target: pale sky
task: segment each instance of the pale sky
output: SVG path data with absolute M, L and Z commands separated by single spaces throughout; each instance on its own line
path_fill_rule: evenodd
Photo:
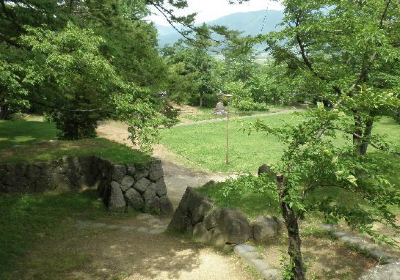
M 260 0 L 251 0 L 242 4 L 229 5 L 227 0 L 187 0 L 189 7 L 182 12 L 179 15 L 187 13 L 199 12 L 196 18 L 196 23 L 201 23 L 214 20 L 220 17 L 234 13 L 239 12 L 243 12 L 263 10 L 283 10 L 283 7 L 280 1 Z M 169 24 L 166 21 L 161 15 L 157 14 L 157 10 L 153 8 L 152 10 L 155 14 L 148 18 L 158 24 L 167 25 Z

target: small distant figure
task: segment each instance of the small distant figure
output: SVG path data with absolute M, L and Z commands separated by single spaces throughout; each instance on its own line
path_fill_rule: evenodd
M 213 110 L 213 114 L 219 116 L 224 116 L 228 114 L 228 112 L 223 103 L 223 99 L 222 101 L 224 95 L 221 90 L 217 93 L 218 101 L 218 102 L 215 109 Z

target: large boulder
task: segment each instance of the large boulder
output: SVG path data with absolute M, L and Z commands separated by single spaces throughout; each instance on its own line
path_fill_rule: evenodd
M 223 247 L 227 244 L 238 244 L 246 242 L 251 236 L 251 229 L 248 221 L 244 213 L 234 208 L 217 208 L 213 205 L 213 201 L 205 196 L 195 192 L 193 188 L 187 188 L 185 193 L 168 227 L 169 230 L 176 231 L 185 234 L 193 234 L 196 239 L 219 247 Z
M 122 191 L 118 183 L 114 182 L 112 183 L 115 183 L 111 185 L 109 201 L 108 202 L 108 209 L 112 211 L 120 212 L 124 212 L 126 209 L 126 204 L 124 196 Z
M 235 208 L 222 208 L 221 211 L 218 223 L 218 227 L 222 234 L 225 240 L 225 243 L 230 244 L 240 244 L 245 242 L 251 238 L 251 230 L 249 222 L 245 214 L 241 211 Z
M 187 188 L 183 197 L 177 209 L 174 214 L 172 219 L 168 227 L 171 230 L 176 231 L 182 233 L 192 233 L 194 225 L 202 221 L 206 215 L 210 212 L 213 206 L 212 200 L 203 195 L 196 193 L 194 189 L 189 187 Z
M 152 181 L 156 181 L 162 177 L 163 177 L 163 171 L 162 167 L 161 162 L 160 160 L 154 160 L 150 165 L 148 178 Z
M 253 237 L 255 241 L 262 243 L 267 243 L 278 235 L 281 227 L 281 223 L 278 219 L 278 218 L 273 216 L 269 217 L 262 216 L 258 216 L 255 221 L 252 222 L 251 225 L 253 233 Z
M 130 188 L 130 189 L 126 191 L 125 196 L 129 204 L 133 209 L 138 210 L 142 209 L 144 205 L 144 201 L 142 197 L 139 192 L 132 188 Z
M 151 183 L 151 181 L 149 181 L 149 180 L 145 178 L 142 178 L 136 182 L 133 187 L 138 191 L 141 193 L 144 193 L 147 189 Z
M 166 195 L 159 197 L 160 205 L 160 209 L 162 213 L 168 214 L 168 215 L 173 213 L 173 206 L 170 200 L 167 195 Z
M 400 261 L 399 261 L 384 265 L 380 265 L 370 270 L 365 274 L 361 277 L 360 276 L 359 280 L 399 280 L 400 278 Z
M 125 192 L 132 187 L 135 181 L 133 177 L 128 175 L 125 175 L 122 180 L 121 183 L 121 189 Z
M 156 184 L 156 188 L 155 188 L 157 195 L 161 197 L 162 196 L 163 196 L 167 194 L 167 190 L 165 182 L 163 177 L 162 177 L 158 179 L 155 184 Z
M 127 170 L 125 165 L 115 165 L 113 166 L 112 175 L 112 180 L 117 181 L 115 182 L 121 183 L 122 181 L 122 180 L 126 174 Z

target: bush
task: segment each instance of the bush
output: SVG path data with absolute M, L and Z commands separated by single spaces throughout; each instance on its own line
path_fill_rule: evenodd
M 267 105 L 263 103 L 259 103 L 255 102 L 251 99 L 249 98 L 247 98 L 243 100 L 238 100 L 233 104 L 238 110 L 243 111 L 263 111 L 268 110 L 268 106 Z

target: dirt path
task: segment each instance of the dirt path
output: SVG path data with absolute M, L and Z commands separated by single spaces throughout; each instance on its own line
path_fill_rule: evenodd
M 215 182 L 224 181 L 230 177 L 236 177 L 232 173 L 231 175 L 222 173 L 211 173 L 196 171 L 185 166 L 176 163 L 176 155 L 165 147 L 161 145 L 156 145 L 154 148 L 154 156 L 162 160 L 162 162 L 164 173 L 164 177 L 167 187 L 169 197 L 175 209 L 177 207 L 187 187 L 199 187 L 212 180 L 217 181 Z M 109 122 L 103 122 L 98 128 L 97 133 L 102 137 L 132 146 L 131 140 L 127 140 L 128 137 L 127 126 L 121 123 Z
M 282 110 L 275 112 L 263 113 L 246 116 L 233 117 L 233 119 L 242 119 L 253 118 L 269 116 L 276 115 L 280 115 L 291 114 L 291 113 L 304 111 L 304 109 L 284 109 L 286 110 Z M 185 121 L 187 122 L 177 124 L 176 126 L 187 126 L 201 124 L 222 122 L 226 120 L 226 118 L 215 118 L 217 119 L 213 119 L 198 121 Z
M 94 221 L 76 221 L 69 232 L 64 233 L 65 237 L 59 237 L 52 240 L 45 240 L 30 253 L 25 280 L 32 279 L 99 280 L 238 280 L 256 280 L 254 276 L 244 269 L 240 261 L 234 255 L 229 255 L 176 236 L 163 234 L 158 230 L 166 227 L 168 221 L 163 221 L 146 214 L 141 214 L 137 216 L 122 219 L 106 218 Z

